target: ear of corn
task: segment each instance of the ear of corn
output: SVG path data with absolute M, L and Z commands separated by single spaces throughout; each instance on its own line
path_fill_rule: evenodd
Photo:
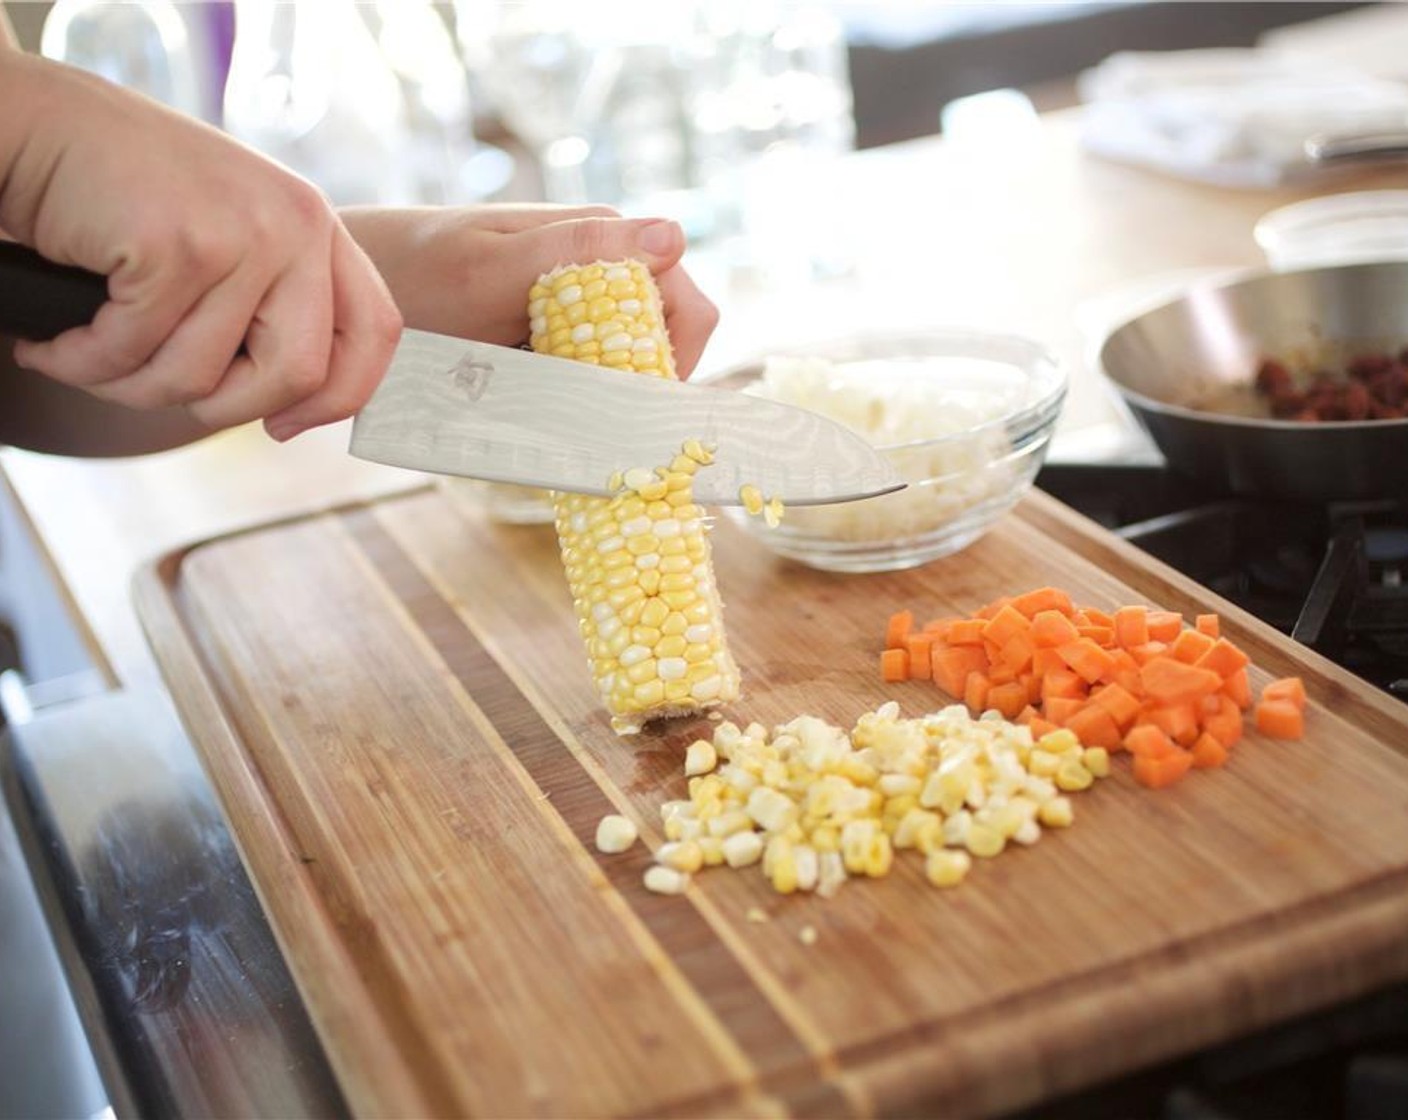
M 554 503 L 561 553 L 595 684 L 618 733 L 633 733 L 650 719 L 691 714 L 738 698 L 739 674 L 726 643 L 703 511 L 693 501 L 692 476 L 712 459 L 707 450 L 692 440 L 670 464 L 644 465 L 613 481 L 611 498 L 556 493 Z M 562 267 L 542 277 L 529 293 L 531 344 L 534 351 L 658 377 L 676 377 L 659 294 L 647 268 L 635 261 Z

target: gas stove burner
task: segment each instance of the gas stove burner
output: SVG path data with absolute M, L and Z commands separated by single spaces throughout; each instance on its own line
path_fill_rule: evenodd
M 1252 614 L 1398 698 L 1408 701 L 1408 505 L 1392 501 L 1290 504 L 1224 498 L 1201 491 L 1195 485 L 1160 467 L 1047 465 L 1037 479 L 1039 487 Z

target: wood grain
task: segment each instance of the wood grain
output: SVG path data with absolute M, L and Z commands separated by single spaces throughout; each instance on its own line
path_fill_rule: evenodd
M 595 703 L 550 531 L 493 525 L 430 489 L 210 542 L 171 557 L 142 576 L 138 608 L 353 1105 L 364 1115 L 894 1114 L 934 1108 L 955 1116 L 1009 1110 L 1408 976 L 1408 711 L 1037 493 L 966 553 L 909 572 L 859 578 L 816 573 L 779 560 L 725 524 L 716 533 L 716 564 L 746 696 L 728 715 L 773 724 L 808 711 L 845 724 L 892 695 L 910 715 L 949 702 L 931 684 L 881 685 L 875 669 L 879 629 L 888 610 L 910 605 L 927 615 L 966 612 L 996 595 L 1056 582 L 1095 606 L 1143 600 L 1187 611 L 1216 609 L 1256 659 L 1255 685 L 1289 670 L 1305 673 L 1313 696 L 1306 741 L 1287 745 L 1249 736 L 1227 766 L 1155 795 L 1134 785 L 1126 770 L 1078 800 L 1076 827 L 981 865 L 959 891 L 936 892 L 907 857 L 885 881 L 849 884 L 834 900 L 774 896 L 756 872 L 705 872 L 686 898 L 657 898 L 639 884 L 647 847 L 605 858 L 590 847 L 598 817 L 622 809 L 640 821 L 647 846 L 659 844 L 658 804 L 683 793 L 682 748 L 710 724 L 685 720 L 623 742 Z M 796 936 L 810 923 L 821 936 L 808 948 Z M 772 916 L 764 925 L 744 917 L 755 906 Z

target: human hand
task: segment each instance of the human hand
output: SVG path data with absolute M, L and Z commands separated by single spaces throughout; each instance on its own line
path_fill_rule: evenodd
M 485 205 L 472 207 L 396 209 L 344 208 L 343 221 L 380 270 L 409 326 L 504 345 L 519 345 L 528 339 L 527 292 L 540 275 L 561 264 L 636 258 L 650 267 L 660 289 L 679 375 L 684 378 L 694 369 L 718 320 L 718 311 L 679 264 L 685 248 L 684 234 L 676 223 L 657 219 L 624 219 L 607 206 Z
M 73 68 L 0 49 L 0 103 L 27 107 L 0 122 L 0 226 L 50 259 L 107 275 L 109 297 L 90 326 L 65 332 L 49 343 L 16 342 L 14 361 L 105 400 L 141 409 L 180 405 L 209 430 L 260 418 L 277 440 L 352 414 L 365 403 L 387 366 L 402 327 L 399 313 L 378 274 L 323 196 L 313 186 L 215 130 Z

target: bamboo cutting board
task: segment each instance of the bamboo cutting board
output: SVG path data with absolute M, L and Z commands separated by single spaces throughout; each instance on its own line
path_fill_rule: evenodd
M 850 882 L 835 899 L 773 895 L 757 869 L 704 871 L 686 897 L 651 896 L 639 881 L 660 836 L 658 805 L 684 793 L 683 748 L 713 725 L 682 720 L 627 741 L 614 736 L 593 697 L 551 530 L 492 525 L 432 488 L 209 541 L 165 558 L 139 577 L 138 606 L 177 703 L 219 792 L 250 871 L 353 1107 L 365 1116 L 477 1116 L 978 1114 L 1019 1107 L 1408 976 L 1408 710 L 1037 493 L 965 553 L 906 573 L 861 577 L 820 574 L 776 559 L 725 523 L 716 532 L 716 567 L 746 696 L 726 714 L 771 725 L 808 712 L 844 725 L 891 696 L 912 716 L 949 702 L 931 684 L 881 684 L 876 659 L 885 614 L 906 605 L 927 616 L 968 612 L 994 597 L 1054 582 L 1096 607 L 1141 601 L 1182 611 L 1221 610 L 1225 631 L 1254 657 L 1253 684 L 1299 671 L 1313 698 L 1304 742 L 1275 744 L 1250 733 L 1226 767 L 1154 794 L 1134 785 L 1123 757 L 1112 777 L 1076 798 L 1076 825 L 978 866 L 958 890 L 930 888 L 913 853 L 901 853 L 888 880 Z M 591 843 L 599 817 L 618 810 L 639 821 L 645 843 L 620 856 L 599 856 Z

